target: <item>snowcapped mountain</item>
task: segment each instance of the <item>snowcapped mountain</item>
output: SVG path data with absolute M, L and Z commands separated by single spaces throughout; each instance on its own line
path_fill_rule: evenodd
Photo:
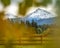
M 44 19 L 51 18 L 55 17 L 53 14 L 45 10 L 41 9 L 38 8 L 38 9 L 25 17 L 30 18 L 37 18 Z
M 34 21 L 35 22 L 39 25 L 48 24 L 52 24 L 54 21 L 56 16 L 55 16 L 51 13 L 45 10 L 41 9 L 38 8 L 37 10 L 28 15 L 24 17 L 20 16 L 19 17 L 11 14 L 8 14 L 6 15 L 8 19 L 9 17 L 10 21 L 11 19 L 15 22 L 16 20 L 18 22 L 23 21 L 25 24 L 27 20 L 28 21 L 29 21 L 31 24 L 33 19 Z
M 41 9 L 38 8 L 38 9 L 25 17 L 27 21 L 28 20 L 31 24 L 32 20 L 34 20 L 34 23 L 35 21 L 38 25 L 41 24 L 39 25 L 46 24 L 52 24 L 54 19 L 56 16 L 55 16 L 51 13 L 45 10 Z

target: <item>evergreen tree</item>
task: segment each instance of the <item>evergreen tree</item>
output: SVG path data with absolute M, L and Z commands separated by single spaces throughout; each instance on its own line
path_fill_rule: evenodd
M 42 28 L 38 27 L 37 29 L 36 27 L 36 32 L 37 34 L 41 34 L 42 32 Z
M 37 28 L 37 24 L 33 19 L 31 24 L 33 25 L 31 26 Z
M 27 26 L 30 26 L 31 25 L 29 21 L 27 20 L 26 22 Z

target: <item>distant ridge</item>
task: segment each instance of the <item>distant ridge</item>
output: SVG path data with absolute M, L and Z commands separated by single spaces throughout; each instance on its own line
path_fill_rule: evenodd
M 12 19 L 14 23 L 14 20 L 18 22 L 23 21 L 25 24 L 27 20 L 28 20 L 31 24 L 33 19 L 35 23 L 36 22 L 38 25 L 47 24 L 52 24 L 54 20 L 54 18 L 57 16 L 55 16 L 51 13 L 45 10 L 39 8 L 35 10 L 35 11 L 24 17 L 20 16 L 20 17 L 10 14 L 7 14 L 8 18 L 11 20 Z M 13 16 L 13 18 L 9 18 L 9 16 Z

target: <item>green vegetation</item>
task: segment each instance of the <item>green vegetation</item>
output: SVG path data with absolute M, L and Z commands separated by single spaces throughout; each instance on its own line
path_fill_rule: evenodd
M 8 6 L 10 4 L 10 0 L 1 0 L 4 5 L 4 6 Z

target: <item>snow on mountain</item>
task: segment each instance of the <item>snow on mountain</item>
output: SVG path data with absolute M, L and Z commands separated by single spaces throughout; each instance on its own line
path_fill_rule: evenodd
M 45 10 L 41 9 L 38 8 L 35 12 L 33 12 L 30 14 L 26 16 L 26 20 L 27 20 L 31 23 L 33 19 L 35 23 L 36 22 L 39 26 L 40 23 L 40 25 L 45 24 L 52 24 L 54 20 L 54 18 L 57 16 L 55 16 L 51 13 Z
M 38 8 L 37 10 L 28 15 L 27 14 L 27 18 L 37 18 L 40 19 L 38 18 L 43 19 L 51 18 L 55 17 L 53 14 L 45 10 L 41 9 Z
M 20 15 L 19 17 L 11 14 L 6 14 L 6 17 L 10 19 L 14 19 L 12 20 L 20 22 L 21 21 L 22 21 L 26 23 L 27 19 L 31 24 L 33 19 L 34 21 L 35 22 L 39 25 L 48 24 L 52 24 L 54 20 L 54 18 L 57 16 L 55 16 L 51 13 L 45 10 L 41 9 L 38 8 L 37 10 L 28 15 L 24 17 Z

